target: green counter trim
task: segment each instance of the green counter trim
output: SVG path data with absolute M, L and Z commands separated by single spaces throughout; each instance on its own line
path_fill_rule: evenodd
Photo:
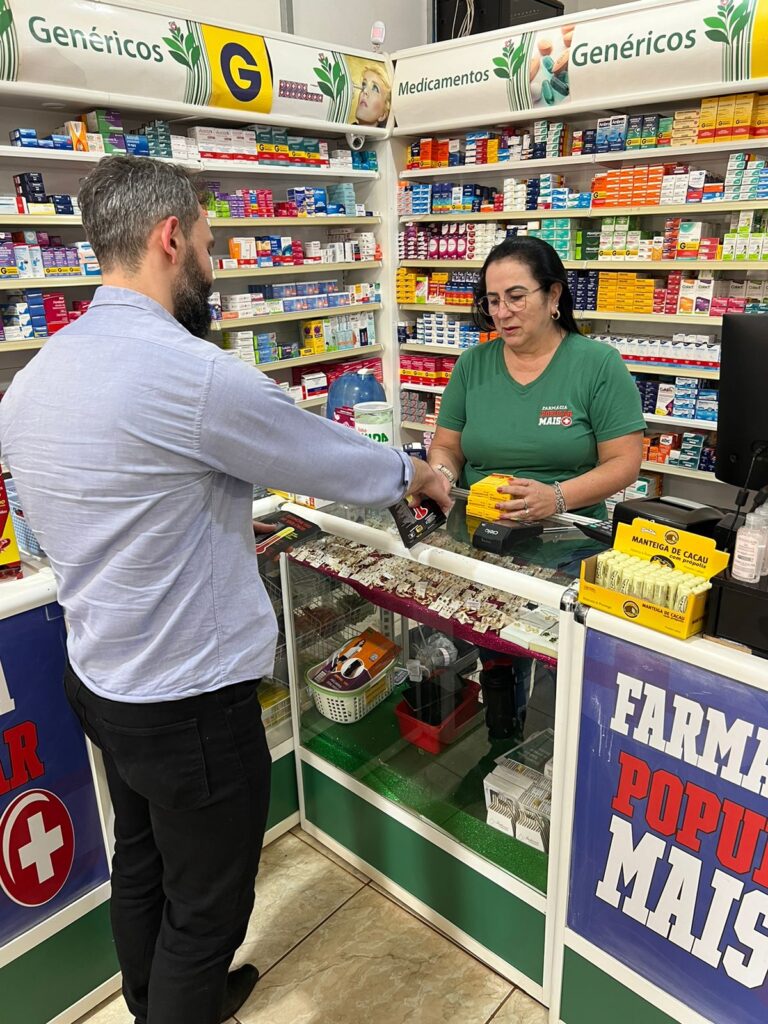
M 109 900 L 105 902 L 0 970 L 0 1019 L 8 1024 L 46 1024 L 116 974 L 119 970 L 112 939 L 109 914 Z
M 309 765 L 302 764 L 306 817 L 318 828 L 428 906 L 535 983 L 542 984 L 543 976 L 545 916 L 426 839 Z
M 299 810 L 299 803 L 295 756 L 293 750 L 273 763 L 272 768 L 271 793 L 270 804 L 267 825 L 267 830 L 271 829 Z
M 679 1024 L 676 1020 L 660 1010 L 566 946 L 564 953 L 564 969 L 560 1019 L 567 1024 L 615 1024 L 618 1020 L 628 1024 Z

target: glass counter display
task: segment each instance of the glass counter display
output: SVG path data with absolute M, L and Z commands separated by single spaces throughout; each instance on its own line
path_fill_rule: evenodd
M 575 529 L 558 528 L 502 557 L 473 548 L 464 503 L 458 500 L 445 526 L 406 553 L 389 512 L 337 506 L 301 511 L 325 531 L 285 557 L 283 583 L 303 807 L 302 824 L 324 841 L 336 840 L 343 855 L 358 854 L 364 869 L 386 863 L 380 872 L 452 924 L 484 944 L 480 955 L 511 978 L 525 977 L 527 991 L 538 992 L 544 976 L 544 922 L 548 885 L 557 656 L 561 597 L 577 577 L 580 560 L 597 549 Z M 435 893 L 437 849 L 447 852 L 471 872 L 451 895 Z M 387 852 L 389 817 L 427 839 L 428 847 L 413 854 L 405 870 L 409 837 L 399 830 L 396 844 Z M 492 884 L 474 906 L 468 895 L 479 878 Z M 492 936 L 485 933 L 498 911 L 507 916 Z M 422 871 L 421 879 L 403 879 L 401 871 Z M 487 898 L 483 925 L 473 919 Z M 453 866 L 442 864 L 446 879 L 453 878 Z M 519 944 L 523 930 L 531 941 Z

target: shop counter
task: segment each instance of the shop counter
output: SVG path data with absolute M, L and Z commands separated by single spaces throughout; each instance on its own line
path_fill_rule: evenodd
M 553 717 L 561 602 L 576 578 L 581 558 L 596 548 L 574 529 L 545 536 L 518 548 L 513 556 L 497 556 L 471 547 L 463 501 L 458 501 L 444 527 L 410 550 L 405 550 L 388 512 L 331 506 L 320 510 L 284 506 L 320 526 L 324 534 L 283 559 L 283 587 L 293 684 L 292 701 L 299 768 L 302 826 L 363 870 L 493 968 L 540 1000 L 548 1000 L 552 946 L 552 869 L 549 829 L 537 818 L 526 835 L 501 813 L 490 826 L 485 781 L 500 757 L 521 744 L 558 743 Z M 398 645 L 397 669 L 382 691 L 372 690 L 355 709 L 342 711 L 308 685 L 308 672 L 370 627 Z M 456 646 L 457 672 L 466 683 L 457 709 L 436 725 L 414 718 L 407 704 L 410 682 L 404 675 L 409 658 L 424 650 L 435 632 Z M 478 685 L 480 668 L 501 662 L 531 700 L 525 732 L 490 740 Z M 540 691 L 549 696 L 550 709 L 531 707 Z
M 469 545 L 460 506 L 444 528 L 407 552 L 385 513 L 332 507 L 320 511 L 291 507 L 321 527 L 324 535 L 284 558 L 282 568 L 303 827 L 489 965 L 550 1007 L 550 1024 L 609 1024 L 619 1019 L 647 1024 L 764 1024 L 768 1007 L 768 824 L 768 662 L 708 639 L 678 640 L 578 605 L 578 563 L 595 545 L 572 534 L 535 542 L 506 559 L 477 552 Z M 453 642 L 466 674 L 490 652 L 510 656 L 518 673 L 528 664 L 534 682 L 523 739 L 490 740 L 476 690 L 467 692 L 468 707 L 438 731 L 411 720 L 404 698 L 412 681 L 395 672 L 383 690 L 372 689 L 369 708 L 339 709 L 312 685 L 315 668 L 371 627 L 398 645 L 398 668 L 424 648 L 435 630 Z M 551 805 L 548 835 L 521 815 L 512 829 L 491 812 L 485 782 L 504 752 L 521 761 L 519 752 L 546 732 L 534 699 L 539 683 L 555 693 Z M 509 614 L 507 628 L 478 634 L 478 610 L 486 600 Z M 555 614 L 558 626 L 541 637 L 526 632 L 528 616 Z M 457 591 L 467 595 L 469 615 L 446 611 Z
M 557 931 L 551 1021 L 555 1024 L 604 1024 L 620 1020 L 654 1024 L 764 1024 L 768 1010 L 768 840 L 766 817 L 768 786 L 768 661 L 706 639 L 677 640 L 579 605 L 570 636 L 571 654 L 559 677 L 569 703 L 563 734 L 562 819 L 558 830 Z
M 120 987 L 109 919 L 109 805 L 99 767 L 66 700 L 62 684 L 65 659 L 65 625 L 50 568 L 25 566 L 25 579 L 0 585 L 0 1005 L 3 1019 L 31 1024 L 69 1024 Z

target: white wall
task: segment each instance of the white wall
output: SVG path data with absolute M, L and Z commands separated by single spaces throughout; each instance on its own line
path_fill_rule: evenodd
M 409 47 L 422 45 L 428 42 L 428 17 L 431 0 L 293 0 L 294 30 L 295 35 L 323 41 L 329 40 L 341 47 L 346 46 L 366 50 L 370 50 L 370 27 L 375 20 L 382 20 L 386 27 L 385 50 L 389 52 Z
M 637 0 L 564 0 L 565 14 L 567 15 L 579 13 L 595 9 L 600 9 L 615 6 L 619 6 L 624 3 L 633 2 Z
M 242 24 L 250 28 L 277 31 L 281 30 L 280 0 L 225 0 L 216 6 L 209 0 L 162 0 L 158 3 L 153 0 L 134 0 L 134 5 L 140 9 L 185 16 L 194 19 L 210 22 L 219 18 L 225 23 L 233 23 Z M 94 0 L 98 3 L 116 3 L 123 6 L 132 6 L 130 0 Z

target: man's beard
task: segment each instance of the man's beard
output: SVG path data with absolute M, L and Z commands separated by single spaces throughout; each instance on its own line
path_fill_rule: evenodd
M 211 314 L 208 299 L 213 284 L 206 279 L 194 252 L 189 250 L 185 257 L 182 271 L 173 288 L 173 314 L 176 320 L 193 335 L 200 338 L 206 338 L 210 330 Z

